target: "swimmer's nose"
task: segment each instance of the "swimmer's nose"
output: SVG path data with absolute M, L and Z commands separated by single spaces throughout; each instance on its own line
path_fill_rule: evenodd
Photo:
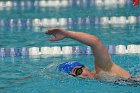
M 84 70 L 81 75 L 83 77 L 88 77 L 88 72 L 87 74 Z

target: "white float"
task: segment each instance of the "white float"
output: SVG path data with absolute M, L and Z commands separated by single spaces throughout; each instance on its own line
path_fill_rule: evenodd
M 12 7 L 13 5 L 11 1 L 7 1 L 5 4 L 6 7 Z
M 86 24 L 90 24 L 90 19 L 88 18 L 86 18 Z
M 126 52 L 126 46 L 124 45 L 118 45 L 115 47 L 116 53 L 117 54 L 125 54 Z
M 33 48 L 29 48 L 29 55 L 32 56 L 36 56 L 40 55 L 40 52 L 38 47 L 31 47 Z
M 40 19 L 36 19 L 38 18 L 32 20 L 32 25 L 35 26 L 40 26 L 40 22 L 41 24 Z
M 47 18 L 43 18 L 41 21 L 41 25 L 45 27 L 49 25 L 49 20 Z
M 22 25 L 22 23 L 20 19 L 18 19 L 17 24 L 18 27 L 21 27 Z
M 23 47 L 21 50 L 21 53 L 23 56 L 28 55 L 28 50 L 27 52 L 26 48 Z
M 31 7 L 32 3 L 31 1 L 27 1 L 27 6 L 30 7 Z
M 53 51 L 51 47 L 41 47 L 41 52 L 43 55 L 47 55 L 50 54 L 48 55 L 52 54 L 52 50 Z
M 52 49 L 52 54 L 57 55 L 62 54 L 61 47 L 57 46 L 51 47 Z
M 68 46 L 64 46 L 63 48 L 62 46 L 62 54 L 65 54 L 63 55 L 68 54 L 72 54 L 72 47 Z
M 14 20 L 12 19 L 10 19 L 10 20 L 9 24 L 10 22 L 10 27 L 13 27 L 14 25 Z
M 67 24 L 67 19 L 65 18 L 59 18 L 58 22 L 60 26 L 66 26 Z
M 114 16 L 110 18 L 110 24 L 114 25 L 118 24 L 118 18 Z
M 138 52 L 138 48 L 137 45 L 128 45 L 127 48 L 128 53 L 137 53 Z
M 14 48 L 10 48 L 10 54 L 11 56 L 15 56 L 15 52 Z
M 86 49 L 86 54 L 92 54 L 93 52 L 92 53 L 92 48 L 89 46 L 87 46 Z
M 47 7 L 47 1 L 43 0 L 42 0 L 39 2 L 39 6 L 42 7 Z
M 61 3 L 62 8 L 63 7 L 67 7 L 68 5 L 68 1 L 66 0 L 62 0 Z
M 47 4 L 49 8 L 50 7 L 53 7 L 55 5 L 53 4 L 54 2 L 49 0 Z
M 58 24 L 57 19 L 55 18 L 51 18 L 50 21 L 50 26 L 57 26 Z
M 95 3 L 97 7 L 99 7 L 103 6 L 104 3 L 103 0 L 95 0 Z
M 21 7 L 25 7 L 25 2 L 23 1 L 20 2 Z
M 53 2 L 53 6 L 56 7 L 60 7 L 61 5 L 60 0 L 54 0 Z
M 5 5 L 3 1 L 0 1 L 0 7 L 4 7 Z
M 100 21 L 101 19 L 101 24 L 105 25 L 109 23 L 109 17 L 101 17 Z
M 131 24 L 135 24 L 137 22 L 137 18 L 134 16 L 129 16 L 128 18 L 128 22 Z
M 126 17 L 122 16 L 120 16 L 118 21 L 120 21 L 118 22 L 122 25 L 127 23 L 127 21 Z
M 137 53 L 140 53 L 140 45 L 137 45 Z

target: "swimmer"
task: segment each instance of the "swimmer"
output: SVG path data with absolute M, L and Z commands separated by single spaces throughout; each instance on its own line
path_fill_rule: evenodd
M 93 51 L 95 61 L 93 62 L 95 67 L 95 70 L 91 71 L 86 67 L 79 62 L 75 61 L 68 62 L 60 64 L 58 67 L 59 71 L 62 71 L 70 75 L 74 76 L 78 76 L 83 78 L 96 79 L 101 80 L 99 79 L 106 78 L 102 76 L 105 75 L 107 76 L 106 79 L 109 79 L 110 76 L 117 76 L 126 79 L 132 78 L 131 77 L 130 73 L 113 62 L 107 50 L 103 45 L 97 36 L 96 36 L 81 32 L 75 32 L 62 29 L 58 28 L 53 28 L 45 32 L 46 34 L 54 36 L 55 37 L 50 38 L 49 41 L 56 41 L 61 40 L 65 38 L 70 38 L 76 40 L 89 46 L 92 48 L 92 53 Z

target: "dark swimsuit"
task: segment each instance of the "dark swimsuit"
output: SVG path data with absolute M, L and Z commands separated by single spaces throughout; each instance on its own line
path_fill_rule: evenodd
M 127 85 L 140 86 L 140 78 L 135 77 L 131 77 L 128 79 L 123 79 L 123 78 L 115 81 L 114 83 L 117 84 L 123 85 Z

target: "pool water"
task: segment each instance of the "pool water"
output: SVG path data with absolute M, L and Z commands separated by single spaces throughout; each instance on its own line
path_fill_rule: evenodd
M 61 27 L 69 30 L 85 32 L 91 34 L 98 36 L 102 41 L 104 45 L 117 45 L 121 44 L 125 45 L 134 44 L 139 44 L 140 40 L 139 35 L 140 37 L 140 30 L 139 32 L 140 26 L 140 22 L 139 18 L 140 10 L 139 12 L 140 6 L 134 7 L 132 4 L 130 0 L 128 0 L 129 3 L 122 6 L 120 6 L 117 4 L 116 8 L 110 7 L 111 8 L 101 7 L 97 7 L 93 2 L 89 5 L 85 6 L 82 4 L 78 5 L 74 4 L 79 0 L 71 0 L 76 2 L 73 3 L 73 4 L 66 7 L 43 7 L 35 6 L 31 5 L 30 7 L 25 5 L 21 7 L 21 1 L 15 0 L 14 1 L 19 4 L 18 5 L 18 6 L 11 7 L 9 10 L 5 8 L 1 9 L 0 12 L 0 47 L 30 47 L 35 46 L 39 47 L 49 45 L 47 46 L 52 46 L 59 45 L 57 46 L 70 45 L 81 45 L 75 41 L 69 39 L 53 43 L 48 42 L 47 40 L 50 36 L 46 36 L 43 32 L 44 32 L 48 29 L 54 27 L 60 27 L 58 26 L 46 26 L 48 27 L 35 26 L 35 27 L 30 24 L 30 21 L 26 26 L 24 22 L 24 21 L 36 19 L 41 19 L 46 18 L 50 19 L 55 18 L 59 19 L 60 18 L 67 18 L 65 19 L 71 18 L 75 21 L 74 22 L 71 27 L 68 25 L 63 27 Z M 112 17 L 114 16 L 118 17 L 122 16 L 126 17 L 133 16 L 138 17 L 137 21 L 139 21 L 135 24 L 127 24 L 123 26 L 120 24 L 113 26 L 115 25 L 103 25 L 99 24 L 94 21 L 92 21 L 92 19 L 96 18 L 107 17 Z M 8 23 L 11 19 L 16 20 L 23 20 L 23 25 L 22 25 L 11 27 Z M 80 18 L 84 19 L 87 18 L 91 18 L 90 24 L 87 24 L 83 22 L 83 24 L 80 24 L 75 20 Z M 30 1 L 34 4 L 36 0 L 28 0 Z M 2 25 L 3 20 L 5 22 L 5 26 Z M 96 0 L 89 0 L 90 2 Z M 65 42 L 69 42 L 70 43 L 65 43 Z
M 31 29 L 22 28 L 18 31 L 19 30 L 15 29 L 12 31 L 11 31 L 8 29 L 4 28 L 4 29 L 0 31 L 0 36 L 1 34 L 0 41 L 0 45 L 1 47 L 5 47 L 9 48 L 14 47 L 18 48 L 19 47 L 31 47 L 33 46 L 40 47 L 48 45 L 46 46 L 66 46 L 66 45 L 70 46 L 75 45 L 75 46 L 82 45 L 78 42 L 70 39 L 65 39 L 61 41 L 53 42 L 53 43 L 48 41 L 48 38 L 49 40 L 50 36 L 44 34 L 45 31 L 47 31 L 47 29 L 43 30 L 44 31 L 39 30 L 39 32 L 34 32 L 34 30 L 30 28 Z M 117 27 L 111 28 L 94 28 L 92 27 L 88 29 L 81 28 L 83 29 L 74 28 L 71 30 L 75 31 L 79 31 L 95 35 L 99 37 L 105 46 L 106 45 L 116 45 L 123 44 L 121 45 L 137 44 L 135 45 L 139 44 L 140 40 L 139 35 L 140 37 L 140 34 L 139 27 L 132 26 L 128 26 L 125 28 L 121 28 Z M 68 42 L 70 43 L 65 43 Z M 9 40 L 10 38 L 10 42 Z M 33 37 L 35 38 L 32 38 Z
M 98 93 L 104 92 L 109 93 L 135 93 L 139 93 L 140 88 L 139 84 L 124 82 L 119 83 L 98 81 L 96 80 L 83 79 L 78 77 L 77 78 L 67 75 L 63 73 L 59 73 L 56 69 L 58 64 L 59 64 L 68 60 L 77 60 L 79 61 L 91 70 L 95 69 L 94 68 L 93 61 L 94 60 L 92 55 L 84 56 L 86 55 L 80 55 L 74 56 L 57 56 L 49 57 L 41 56 L 37 58 L 23 57 L 12 57 L 14 58 L 8 57 L 3 59 L 3 61 L 1 58 L 0 69 L 0 92 L 3 93 L 23 93 L 27 92 L 34 93 L 50 93 L 54 92 L 54 93 L 58 92 L 65 93 L 66 91 L 69 93 L 78 93 L 82 92 L 91 93 L 95 92 Z M 139 61 L 140 59 L 139 55 L 112 55 L 113 61 L 130 72 L 134 76 L 140 73 L 140 69 L 139 67 L 140 65 Z
M 76 78 L 57 71 L 57 66 L 61 63 L 66 61 L 75 60 L 79 61 L 91 70 L 95 69 L 94 68 L 94 59 L 92 55 L 44 55 L 46 56 L 40 55 L 42 56 L 20 56 L 16 57 L 14 56 L 10 56 L 4 57 L 0 56 L 0 93 L 60 93 L 79 93 L 83 92 L 90 93 L 103 93 L 101 92 L 108 93 L 139 93 L 140 89 L 140 84 L 138 84 L 127 82 L 107 82 L 94 80 L 84 79 L 78 77 Z M 70 18 L 74 19 L 83 18 L 81 19 L 87 18 L 91 18 L 91 19 L 104 17 L 104 16 L 108 17 L 117 16 L 122 16 L 126 17 L 133 16 L 139 17 L 140 11 L 139 12 L 140 6 L 135 7 L 132 5 L 130 0 L 128 0 L 129 4 L 122 6 L 117 5 L 117 7 L 98 7 L 91 3 L 89 6 L 77 5 L 74 2 L 72 6 L 64 7 L 58 7 L 60 8 L 52 7 L 37 7 L 39 6 L 24 7 L 24 8 L 20 6 L 21 1 L 15 0 L 13 1 L 18 3 L 18 5 L 9 9 L 4 8 L 0 8 L 0 48 L 10 48 L 33 47 L 56 46 L 85 46 L 78 42 L 71 39 L 65 39 L 61 41 L 53 42 L 49 42 L 48 39 L 52 36 L 45 35 L 44 33 L 47 29 L 58 26 L 49 26 L 45 27 L 28 25 L 17 26 L 11 27 L 8 23 L 8 26 L 6 22 L 12 19 L 17 20 L 25 20 L 29 19 L 30 20 L 38 18 L 39 19 L 48 18 L 66 18 L 66 19 Z M 73 31 L 79 31 L 87 33 L 98 36 L 102 42 L 105 46 L 112 45 L 128 45 L 132 44 L 139 45 L 140 43 L 140 21 L 136 22 L 138 23 L 132 24 L 126 24 L 125 26 L 119 25 L 103 25 L 94 23 L 86 24 L 81 24 L 75 23 L 70 26 L 68 25 L 61 27 Z M 139 75 L 140 71 L 140 54 L 126 54 L 124 55 L 111 55 L 113 61 L 117 64 L 129 71 L 133 76 Z M 28 0 L 34 3 L 39 0 Z M 3 19 L 6 25 L 2 25 Z M 91 1 L 96 1 L 94 0 L 88 0 Z

